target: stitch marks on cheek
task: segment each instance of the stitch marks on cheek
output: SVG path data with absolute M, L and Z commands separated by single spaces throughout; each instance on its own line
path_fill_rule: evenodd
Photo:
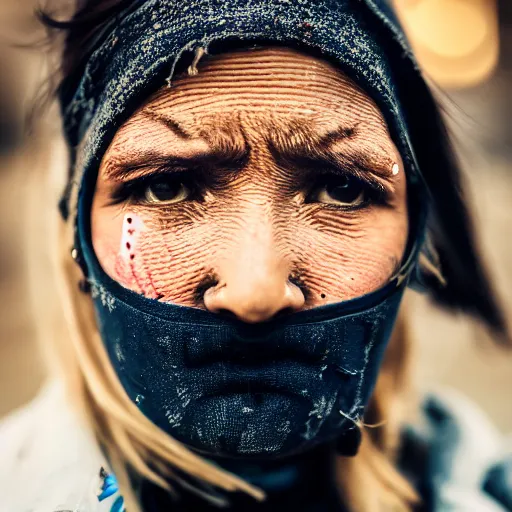
M 157 299 L 161 297 L 154 285 L 151 276 L 151 270 L 144 253 L 142 239 L 145 229 L 144 223 L 140 217 L 133 213 L 127 213 L 124 217 L 122 227 L 122 233 L 118 256 L 116 260 L 115 272 L 118 280 L 123 286 L 143 295 L 149 298 Z

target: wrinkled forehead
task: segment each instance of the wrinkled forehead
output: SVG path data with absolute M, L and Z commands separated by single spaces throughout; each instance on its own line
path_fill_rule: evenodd
M 387 134 L 387 127 L 383 116 L 373 99 L 340 69 L 324 60 L 293 48 L 281 47 L 260 47 L 238 49 L 219 54 L 202 56 L 196 67 L 187 69 L 174 80 L 172 87 L 164 86 L 144 102 L 142 107 L 128 120 L 123 129 L 140 129 L 141 125 L 152 125 L 155 121 L 174 129 L 185 137 L 198 136 L 206 130 L 234 130 L 248 122 L 264 130 L 279 129 L 290 137 L 298 134 L 320 136 L 341 129 L 346 131 L 347 135 L 366 130 Z

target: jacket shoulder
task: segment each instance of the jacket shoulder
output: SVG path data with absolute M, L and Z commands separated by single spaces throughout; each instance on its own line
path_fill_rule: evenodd
M 512 511 L 512 453 L 510 440 L 500 432 L 477 406 L 462 394 L 453 390 L 444 389 L 425 395 L 422 407 L 422 417 L 418 424 L 408 428 L 404 436 L 404 447 L 402 455 L 404 470 L 419 490 L 429 510 L 440 512 L 499 512 Z
M 0 452 L 2 456 L 2 463 L 0 467 L 0 510 L 7 510 L 11 512 L 53 512 L 60 509 L 81 510 L 94 512 L 102 510 L 91 496 L 95 498 L 95 490 L 91 487 L 98 483 L 98 472 L 103 462 L 103 457 L 92 435 L 84 423 L 67 401 L 63 385 L 55 380 L 45 385 L 33 401 L 4 418 L 0 422 Z

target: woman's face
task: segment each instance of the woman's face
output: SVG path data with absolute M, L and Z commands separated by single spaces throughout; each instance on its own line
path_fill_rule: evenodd
M 120 128 L 101 163 L 92 208 L 92 242 L 100 263 L 107 274 L 125 287 L 151 298 L 232 315 L 247 323 L 268 321 L 279 313 L 292 312 L 362 296 L 384 285 L 400 265 L 408 233 L 405 177 L 403 164 L 380 111 L 371 99 L 340 71 L 322 60 L 288 49 L 269 48 L 224 54 L 203 60 L 196 75 L 187 75 L 160 90 Z

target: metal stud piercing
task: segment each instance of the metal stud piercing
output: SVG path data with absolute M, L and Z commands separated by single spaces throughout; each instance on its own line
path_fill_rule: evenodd
M 399 173 L 399 165 L 396 163 L 395 163 L 392 168 L 392 175 L 395 176 Z
M 83 293 L 86 294 L 90 293 L 91 286 L 87 278 L 82 278 L 78 283 L 79 290 Z M 70 252 L 70 254 L 72 258 L 75 262 L 79 263 L 79 259 L 80 257 L 79 252 L 77 248 L 73 247 Z

